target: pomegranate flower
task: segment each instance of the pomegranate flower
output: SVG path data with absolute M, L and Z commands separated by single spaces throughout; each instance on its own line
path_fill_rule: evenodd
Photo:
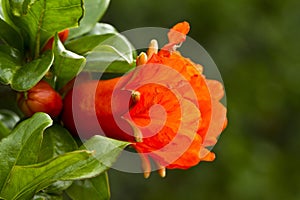
M 213 161 L 216 155 L 208 150 L 216 144 L 218 137 L 227 124 L 226 115 L 226 109 L 219 101 L 224 95 L 223 85 L 215 80 L 208 80 L 202 73 L 203 69 L 201 65 L 193 63 L 190 59 L 184 57 L 176 50 L 185 39 L 190 27 L 186 21 L 174 26 L 168 33 L 169 42 L 159 52 L 156 40 L 151 41 L 147 54 L 143 53 L 138 56 L 136 69 L 122 77 L 103 81 L 90 81 L 77 85 L 66 95 L 64 104 L 63 121 L 66 127 L 72 132 L 76 132 L 85 137 L 89 137 L 95 134 L 99 123 L 103 134 L 109 137 L 130 142 L 141 158 L 145 177 L 149 176 L 151 171 L 150 158 L 154 160 L 158 167 L 161 176 L 165 176 L 165 169 L 187 169 L 196 165 L 201 161 Z M 93 112 L 95 110 L 98 124 L 94 124 Z M 74 109 L 76 110 L 76 120 L 73 119 Z M 96 94 L 90 94 L 95 87 Z

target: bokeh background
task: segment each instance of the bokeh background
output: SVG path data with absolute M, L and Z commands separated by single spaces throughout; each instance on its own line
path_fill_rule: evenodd
M 188 170 L 168 170 L 166 178 L 162 179 L 155 172 L 148 180 L 144 179 L 142 174 L 131 174 L 110 170 L 109 174 L 111 184 L 112 200 L 154 200 L 209 199 L 274 200 L 300 200 L 300 159 L 298 154 L 300 146 L 300 35 L 300 0 L 234 0 L 230 1 L 218 0 L 151 0 L 146 1 L 136 0 L 112 0 L 109 8 L 102 21 L 113 24 L 120 32 L 133 28 L 151 26 L 168 28 L 180 21 L 186 20 L 190 22 L 192 28 L 189 35 L 200 43 L 210 54 L 219 68 L 225 84 L 227 95 L 229 125 L 222 135 L 214 150 L 218 158 L 212 163 L 202 163 Z

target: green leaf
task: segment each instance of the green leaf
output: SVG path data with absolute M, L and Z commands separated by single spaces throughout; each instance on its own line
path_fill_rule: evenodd
M 96 72 L 117 73 L 125 73 L 129 71 L 134 68 L 135 64 L 133 63 L 133 59 L 132 54 L 124 53 L 123 52 L 125 51 L 119 50 L 113 46 L 109 45 L 98 45 L 87 57 L 87 63 L 84 69 L 86 71 Z
M 129 41 L 122 35 L 118 33 L 108 33 L 110 34 L 96 35 L 88 35 L 71 41 L 66 44 L 66 47 L 70 50 L 79 54 L 86 54 L 87 62 L 84 71 L 98 72 L 121 73 L 125 73 L 134 68 L 133 55 L 134 51 Z M 98 34 L 99 32 L 95 31 L 94 33 Z
M 19 33 L 12 27 L 7 23 L 4 20 L 0 19 L 0 40 L 5 44 L 15 48 L 21 51 L 23 51 L 23 41 Z
M 121 152 L 129 143 L 122 141 L 120 141 L 97 135 L 85 142 L 81 149 L 85 149 L 90 150 L 95 152 L 94 157 L 87 162 L 82 170 L 93 169 L 94 173 L 94 178 L 91 178 L 88 176 L 85 177 L 90 179 L 79 181 L 74 181 L 71 187 L 66 191 L 69 196 L 74 200 L 87 199 L 94 199 L 105 200 L 110 198 L 110 193 L 107 174 L 102 172 L 105 172 L 109 168 L 110 168 L 117 158 Z M 83 173 L 78 171 L 75 173 Z
M 105 23 L 98 23 L 86 34 L 89 35 L 101 35 L 114 33 L 118 33 L 116 29 L 112 25 Z
M 22 64 L 23 60 L 23 56 L 21 52 L 17 49 L 13 47 L 5 45 L 0 45 L 0 53 L 1 53 L 8 56 L 17 63 L 20 64 Z
M 43 189 L 43 192 L 50 194 L 63 194 L 61 193 L 72 185 L 73 181 L 57 181 L 55 182 L 47 187 L 48 188 Z
M 45 130 L 42 145 L 41 150 L 39 154 L 39 162 L 45 161 L 46 160 L 51 159 L 59 155 L 76 150 L 78 149 L 76 141 L 73 138 L 67 130 L 61 126 L 57 124 L 55 124 Z
M 49 70 L 52 64 L 54 59 L 54 55 L 51 51 L 45 52 L 41 57 L 34 60 L 22 66 L 20 55 L 19 51 L 13 48 L 6 46 L 1 46 L 0 55 L 0 82 L 6 85 L 11 84 L 12 89 L 19 91 L 25 91 L 29 89 L 39 82 Z
M 36 194 L 33 198 L 33 200 L 63 200 L 63 199 L 62 195 L 53 194 L 49 194 L 40 192 L 41 193 Z
M 3 0 L 3 11 L 5 16 L 17 27 L 22 30 L 22 34 L 25 42 L 25 45 L 28 46 L 32 54 L 35 58 L 38 57 L 40 48 L 47 42 L 50 37 L 54 36 L 55 33 L 71 27 L 76 27 L 83 15 L 83 0 L 21 0 Z
M 45 130 L 41 150 L 39 154 L 39 162 L 45 161 L 49 159 L 51 159 L 59 155 L 76 150 L 78 149 L 76 141 L 73 138 L 67 130 L 61 126 L 57 124 L 55 124 Z M 62 191 L 69 187 L 72 183 L 71 181 L 57 181 L 45 189 L 43 190 L 49 193 L 56 193 L 60 191 Z
M 4 17 L 3 13 L 1 0 L 0 1 L 0 18 L 3 19 Z M 1 196 L 0 198 L 1 200 Z
M 92 62 L 96 62 L 100 63 L 102 62 L 106 63 L 109 61 L 110 63 L 114 61 L 125 61 L 128 63 L 133 63 L 133 51 L 132 46 L 130 43 L 123 35 L 119 34 L 115 34 L 114 36 L 110 37 L 104 41 L 102 42 L 96 47 L 93 50 L 87 57 L 87 61 L 88 63 Z M 99 55 L 103 54 L 103 56 Z
M 8 136 L 13 128 L 20 119 L 19 116 L 15 113 L 9 110 L 4 109 L 0 109 L 0 140 L 5 137 Z
M 10 130 L 14 128 L 14 127 L 20 119 L 18 115 L 10 110 L 4 109 L 0 109 L 0 121 L 2 121 L 6 126 L 6 127 L 10 129 Z
M 19 56 L 18 51 L 10 47 L 2 45 L 0 45 L 0 83 L 1 83 L 6 85 L 11 83 L 14 75 L 19 69 L 21 65 L 20 61 L 19 60 L 20 57 Z
M 102 173 L 102 174 L 96 177 L 89 179 L 74 181 L 71 187 L 66 190 L 66 193 L 74 200 L 90 199 L 93 200 L 109 200 L 110 198 L 110 191 L 107 173 Z
M 97 135 L 96 135 L 84 143 L 84 145 L 79 149 L 86 149 L 94 152 L 94 156 L 92 157 L 88 160 L 83 163 L 82 164 L 83 168 L 76 170 L 72 171 L 76 175 L 82 174 L 82 178 L 89 178 L 94 177 L 109 169 L 116 160 L 124 148 L 130 144 L 127 142 L 116 140 L 101 136 Z M 86 174 L 86 170 L 87 171 L 91 172 L 88 174 Z M 70 174 L 70 178 L 72 178 L 72 174 Z
M 33 197 L 36 191 L 39 191 L 55 182 L 59 180 L 70 180 L 83 178 L 81 174 L 74 174 L 73 171 L 79 169 L 83 167 L 81 163 L 89 158 L 93 157 L 90 151 L 83 150 L 81 151 L 75 151 L 68 153 L 62 155 L 47 161 L 40 163 L 32 165 L 22 166 L 18 165 L 14 166 L 10 175 L 9 180 L 3 189 L 2 188 L 1 196 L 8 199 L 29 199 Z M 69 174 L 72 174 L 72 178 L 70 178 Z M 88 171 L 84 172 L 88 174 Z
M 102 23 L 97 23 L 90 32 L 89 32 L 84 36 L 77 38 L 73 40 L 68 40 L 65 45 L 67 49 L 68 49 L 79 54 L 83 55 L 91 51 L 98 45 L 102 42 L 115 35 L 118 34 L 117 30 L 111 25 L 110 24 Z
M 96 176 L 107 170 L 117 158 L 120 153 L 129 143 L 115 140 L 100 136 L 95 136 L 86 142 L 81 148 L 82 150 L 66 153 L 45 161 L 41 163 L 35 164 L 38 158 L 38 153 L 42 138 L 42 133 L 45 128 L 51 124 L 51 118 L 47 115 L 43 113 L 37 113 L 27 120 L 19 124 L 8 137 L 3 139 L 0 143 L 0 154 L 2 158 L 0 161 L 0 170 L 1 174 L 0 179 L 0 196 L 9 199 L 28 199 L 33 197 L 35 193 L 58 181 L 64 181 L 91 178 Z M 51 135 L 57 133 L 59 128 L 56 126 L 50 130 Z
M 84 2 L 85 14 L 81 21 L 80 22 L 80 26 L 77 28 L 70 29 L 69 37 L 70 39 L 73 38 L 80 36 L 88 32 L 93 28 L 103 15 L 107 9 L 109 4 L 110 0 L 85 0 Z
M 10 131 L 10 130 L 1 120 L 0 123 L 0 140 L 5 137 L 9 135 Z
M 28 90 L 38 83 L 44 76 L 49 70 L 52 64 L 54 59 L 54 54 L 50 51 L 46 51 L 41 57 L 30 62 L 19 68 L 18 69 L 14 74 L 12 74 L 13 77 L 11 83 L 11 87 L 15 90 L 20 91 L 24 91 Z
M 55 37 L 54 47 L 53 49 L 55 57 L 54 64 L 54 73 L 56 77 L 56 89 L 60 89 L 64 86 L 77 75 L 80 73 L 85 64 L 86 60 L 83 56 L 78 55 L 70 51 L 66 50 L 64 46 L 59 39 L 57 33 Z
M 96 47 L 103 42 L 116 35 L 114 34 L 105 34 L 101 35 L 90 35 L 84 36 L 66 43 L 66 48 L 72 51 L 82 55 L 86 54 L 90 52 Z
M 9 176 L 11 175 L 11 171 L 14 166 L 19 165 L 25 165 L 32 164 L 36 162 L 38 158 L 38 154 L 42 140 L 42 136 L 43 130 L 47 127 L 51 125 L 52 121 L 50 117 L 46 114 L 42 113 L 37 113 L 30 118 L 20 123 L 17 127 L 13 129 L 12 133 L 7 137 L 0 141 L 0 153 L 1 157 L 0 162 L 0 191 L 3 190 L 4 186 L 10 182 Z M 4 197 L 1 192 L 0 192 L 0 196 Z

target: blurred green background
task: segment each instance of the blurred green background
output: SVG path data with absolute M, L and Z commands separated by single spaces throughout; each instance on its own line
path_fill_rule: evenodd
M 174 200 L 189 199 L 238 199 L 247 200 L 258 199 L 275 200 L 279 199 L 300 200 L 300 161 L 298 153 L 300 146 L 300 50 L 300 0 L 234 0 L 230 1 L 218 0 L 155 0 L 148 1 L 134 0 L 112 0 L 109 9 L 102 21 L 113 24 L 121 32 L 132 28 L 152 26 L 169 28 L 179 21 L 188 20 L 192 28 L 189 35 L 200 43 L 210 54 L 219 68 L 225 84 L 227 96 L 229 125 L 222 135 L 214 150 L 218 158 L 212 163 L 202 163 L 188 170 L 168 170 L 166 178 L 162 179 L 155 172 L 148 180 L 144 179 L 142 174 L 131 174 L 110 170 L 110 177 L 112 196 L 112 200 L 151 200 L 170 199 Z

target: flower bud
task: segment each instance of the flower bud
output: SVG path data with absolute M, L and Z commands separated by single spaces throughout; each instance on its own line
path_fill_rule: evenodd
M 53 118 L 57 117 L 60 113 L 62 109 L 62 99 L 60 95 L 46 82 L 42 80 L 36 85 L 32 88 L 26 92 L 18 93 L 17 98 L 17 102 L 19 107 L 26 117 L 31 117 L 34 113 L 39 112 L 44 112 L 48 114 Z

